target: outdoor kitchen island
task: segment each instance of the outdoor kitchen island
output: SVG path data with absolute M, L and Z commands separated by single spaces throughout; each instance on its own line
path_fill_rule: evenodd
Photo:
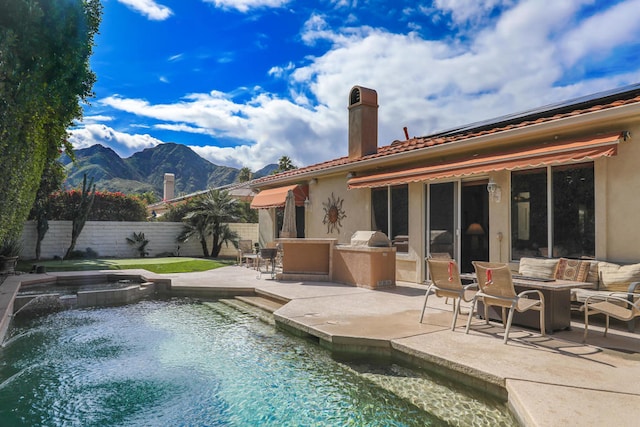
M 350 245 L 337 245 L 337 239 L 327 238 L 282 238 L 277 240 L 283 248 L 282 272 L 276 276 L 278 280 L 291 281 L 303 280 L 330 281 L 372 289 L 395 286 L 395 249 L 384 233 L 368 231 L 359 231 L 353 234 Z
M 277 280 L 290 281 L 312 280 L 315 281 L 331 281 L 333 273 L 332 265 L 334 249 L 337 242 L 337 238 L 281 238 L 276 240 L 282 247 L 283 254 L 282 261 L 282 272 L 276 275 Z

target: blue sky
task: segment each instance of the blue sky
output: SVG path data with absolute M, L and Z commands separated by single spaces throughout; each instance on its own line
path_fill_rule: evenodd
M 112 148 L 123 157 L 167 141 L 184 144 L 215 164 L 257 170 L 287 154 L 299 167 L 347 155 L 348 93 L 355 84 L 377 90 L 379 106 L 379 146 L 404 138 L 403 127 L 407 125 L 410 136 L 420 136 L 466 124 L 640 82 L 640 0 L 300 0 L 103 0 L 104 15 L 90 64 L 98 76 L 90 106 L 86 106 L 84 120 L 71 130 L 70 140 L 77 149 L 99 143 Z

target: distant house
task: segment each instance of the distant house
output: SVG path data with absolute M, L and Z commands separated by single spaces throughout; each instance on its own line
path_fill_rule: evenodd
M 432 253 L 446 253 L 458 260 L 463 270 L 471 271 L 471 260 L 516 262 L 523 256 L 569 256 L 640 262 L 640 227 L 635 223 L 640 207 L 640 196 L 635 192 L 640 186 L 640 145 L 632 141 L 632 135 L 640 135 L 640 84 L 468 125 L 422 137 L 413 137 L 378 147 L 377 141 L 378 99 L 374 90 L 358 86 L 352 88 L 348 97 L 348 156 L 254 180 L 250 186 L 259 192 L 251 206 L 260 209 L 260 241 L 264 244 L 278 238 L 278 211 L 289 188 L 296 189 L 303 237 L 333 237 L 346 244 L 357 230 L 378 230 L 387 234 L 397 247 L 396 278 L 419 283 L 425 278 L 425 257 Z
M 174 193 L 175 189 L 175 178 L 174 174 L 164 173 L 164 188 L 163 201 L 147 205 L 147 213 L 149 217 L 159 217 L 165 214 L 171 206 L 179 204 L 199 195 L 207 193 L 209 189 L 175 197 Z M 243 183 L 236 183 L 219 187 L 216 189 L 228 191 L 231 196 L 237 200 L 250 203 L 256 193 L 250 186 L 248 181 Z

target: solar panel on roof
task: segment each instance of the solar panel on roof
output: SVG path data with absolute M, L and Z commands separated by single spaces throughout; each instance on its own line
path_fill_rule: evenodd
M 506 125 L 521 122 L 527 120 L 532 120 L 578 109 L 582 109 L 604 103 L 609 103 L 616 100 L 622 100 L 634 97 L 640 95 L 640 83 L 635 84 L 587 95 L 573 99 L 550 104 L 516 113 L 509 114 L 486 120 L 476 122 L 425 136 L 424 138 L 431 138 L 448 136 L 471 131 L 478 131 L 495 128 L 499 125 Z

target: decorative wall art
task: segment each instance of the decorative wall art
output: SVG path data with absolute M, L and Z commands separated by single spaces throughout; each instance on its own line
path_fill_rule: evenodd
M 323 224 L 327 225 L 327 233 L 340 232 L 341 222 L 347 216 L 342 208 L 344 200 L 339 197 L 336 198 L 332 192 L 330 197 L 327 202 L 323 202 L 323 208 L 325 213 L 323 221 Z

